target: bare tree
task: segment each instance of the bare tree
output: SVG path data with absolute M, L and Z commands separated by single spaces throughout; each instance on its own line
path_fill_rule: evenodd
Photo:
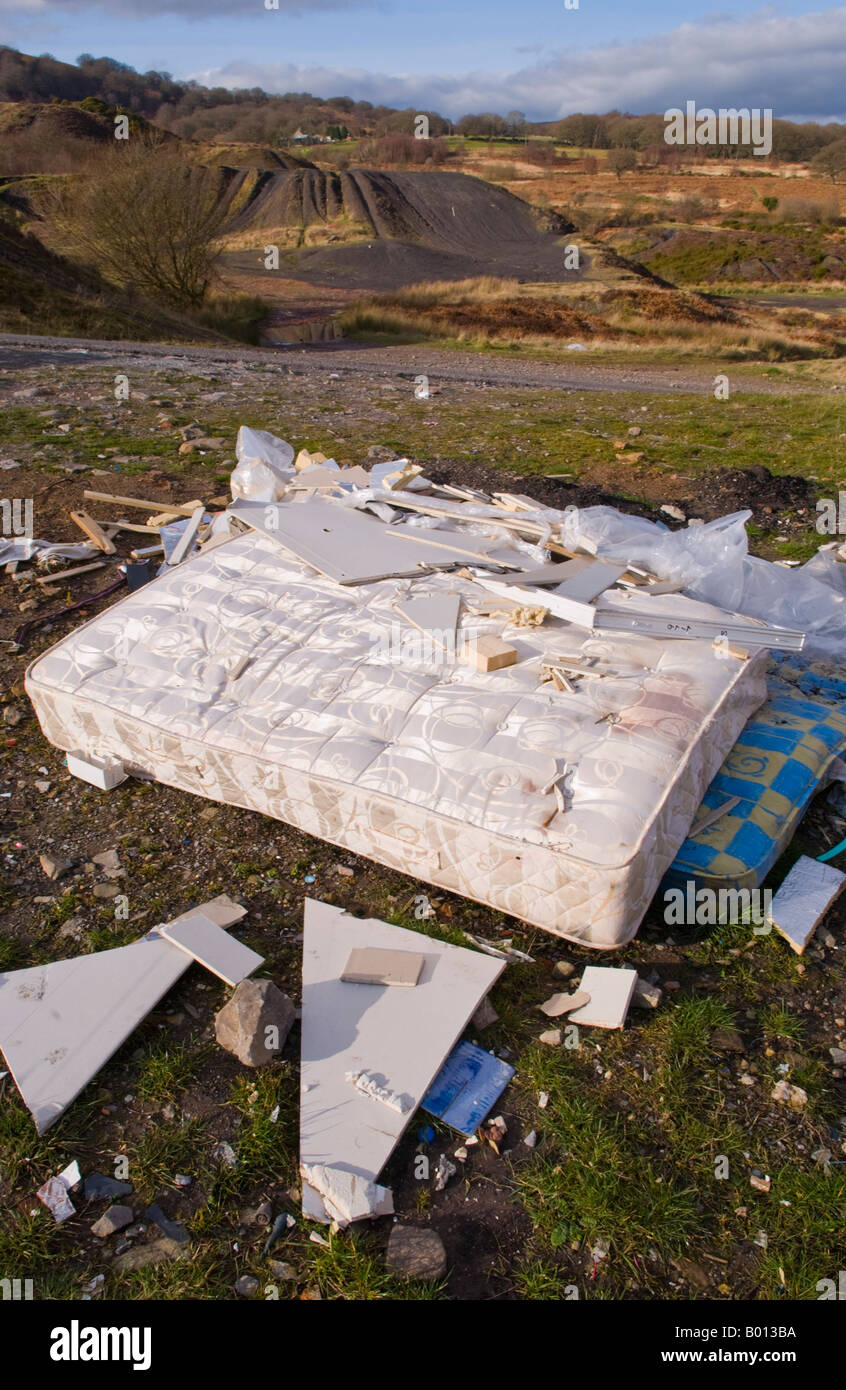
M 194 308 L 201 304 L 209 289 L 220 252 L 214 245 L 226 218 L 219 173 L 187 163 L 178 151 L 161 142 L 148 142 L 134 135 L 130 144 L 116 148 L 98 160 L 86 174 L 51 182 L 40 195 L 37 210 L 47 222 L 50 236 L 64 253 L 94 266 L 116 284 L 184 308 Z

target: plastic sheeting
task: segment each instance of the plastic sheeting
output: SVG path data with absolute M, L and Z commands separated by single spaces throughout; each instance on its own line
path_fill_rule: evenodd
M 673 532 L 643 518 L 626 515 L 608 507 L 564 509 L 563 543 L 573 546 L 586 543 L 604 558 L 615 558 L 648 568 L 665 579 L 684 582 L 686 594 L 730 611 L 785 627 L 799 629 L 806 633 L 806 654 L 846 662 L 846 565 L 836 560 L 833 547 L 824 547 L 804 566 L 792 569 L 749 555 L 745 524 L 752 512 L 737 512 L 705 524 Z

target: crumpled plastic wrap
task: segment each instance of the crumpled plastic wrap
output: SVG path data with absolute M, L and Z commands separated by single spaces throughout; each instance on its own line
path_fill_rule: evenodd
M 269 432 L 242 426 L 239 430 L 236 443 L 237 464 L 230 477 L 230 485 L 233 498 L 268 503 L 280 501 L 287 483 L 295 476 L 293 448 L 286 442 Z

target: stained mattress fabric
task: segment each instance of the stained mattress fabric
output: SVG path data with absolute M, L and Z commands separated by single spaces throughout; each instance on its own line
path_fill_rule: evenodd
M 223 802 L 261 811 L 330 842 L 589 946 L 614 949 L 632 937 L 687 832 L 706 789 L 749 717 L 766 697 L 764 653 L 743 662 L 724 658 L 706 641 L 673 641 L 586 631 L 549 617 L 541 628 L 506 630 L 520 660 L 513 666 L 488 675 L 420 648 L 421 634 L 399 620 L 396 603 L 445 591 L 478 601 L 480 590 L 471 580 L 444 574 L 341 588 L 265 537 L 249 532 L 200 553 L 84 625 L 36 660 L 27 672 L 27 688 L 47 739 L 62 749 L 121 758 L 129 771 Z M 539 682 L 542 662 L 581 651 L 621 674 L 581 681 L 574 696 Z M 463 608 L 461 632 L 501 634 L 504 620 L 476 620 Z M 551 783 L 558 773 L 565 810 L 557 810 Z M 677 595 L 651 604 L 685 604 Z

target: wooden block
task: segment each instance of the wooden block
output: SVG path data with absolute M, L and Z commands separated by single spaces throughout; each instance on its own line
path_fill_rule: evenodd
M 579 991 L 589 994 L 590 1002 L 583 1007 L 570 1013 L 569 1021 L 577 1025 L 594 1026 L 609 1029 L 623 1028 L 637 980 L 637 972 L 629 969 L 587 966 L 579 986 Z
M 192 517 L 198 508 L 204 508 L 204 504 L 199 498 L 169 510 L 166 510 L 148 517 L 147 526 L 156 530 L 160 527 L 181 519 L 186 515 L 187 509 L 191 509 L 189 513 Z
M 116 553 L 116 547 L 102 529 L 100 524 L 83 511 L 70 511 L 70 517 L 74 522 L 103 553 L 111 555 Z
M 149 512 L 165 505 L 160 501 L 154 501 L 93 491 L 85 490 L 83 494 L 86 499 L 113 503 L 145 510 Z M 188 504 L 190 505 L 175 504 L 168 507 L 168 515 L 173 514 L 179 517 L 191 516 L 199 503 Z
M 477 670 L 486 673 L 492 672 L 517 663 L 517 650 L 499 638 L 488 635 L 483 635 L 470 642 L 465 649 Z
M 198 532 L 203 522 L 205 510 L 201 503 L 193 514 L 187 526 L 182 533 L 176 545 L 167 560 L 169 566 L 174 567 L 182 563 L 190 553 L 195 544 Z
M 416 985 L 424 966 L 425 958 L 422 954 L 406 951 L 364 947 L 352 949 L 341 977 L 342 981 L 359 984 L 400 986 L 411 987 Z
M 771 923 L 785 938 L 796 953 L 802 954 L 820 921 L 846 885 L 846 875 L 834 866 L 803 855 L 795 863 L 773 899 L 770 912 Z
M 72 579 L 105 566 L 105 561 L 99 561 L 46 576 L 37 578 L 37 583 L 44 588 L 53 584 Z

